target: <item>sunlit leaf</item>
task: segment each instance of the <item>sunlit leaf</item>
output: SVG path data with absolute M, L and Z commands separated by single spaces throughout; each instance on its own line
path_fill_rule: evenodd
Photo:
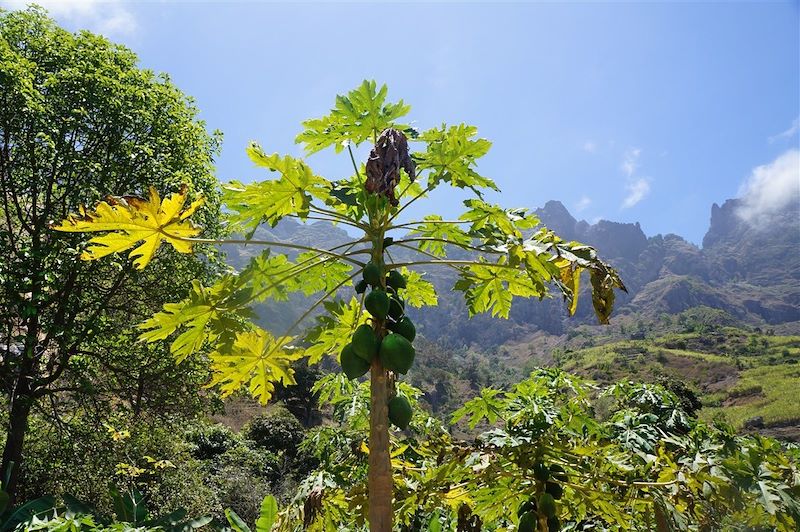
M 491 142 L 482 138 L 474 138 L 477 134 L 477 127 L 462 124 L 448 127 L 444 124 L 440 127 L 427 130 L 419 138 L 426 143 L 426 151 L 414 154 L 418 173 L 429 170 L 429 188 L 433 188 L 440 182 L 445 182 L 457 188 L 470 188 L 480 196 L 482 189 L 499 190 L 492 180 L 478 174 L 475 169 L 477 160 L 488 152 L 491 146 Z
M 290 156 L 282 157 L 278 154 L 266 155 L 258 144 L 252 143 L 248 148 L 248 155 L 257 165 L 280 174 L 280 178 L 244 184 L 234 181 L 223 187 L 223 202 L 232 213 L 229 218 L 234 227 L 252 230 L 263 221 L 274 227 L 282 218 L 293 215 L 302 218 L 307 217 L 312 198 L 327 198 L 332 185 L 325 179 L 313 173 L 309 166 L 303 161 Z
M 395 120 L 407 114 L 411 108 L 401 100 L 396 103 L 386 103 L 387 89 L 386 84 L 378 88 L 376 82 L 365 80 L 359 87 L 351 91 L 346 95 L 336 97 L 335 107 L 331 110 L 329 115 L 316 119 L 307 120 L 303 122 L 304 131 L 296 137 L 296 142 L 304 145 L 307 154 L 311 154 L 331 146 L 339 153 L 350 143 L 357 145 L 369 139 L 376 138 L 385 128 L 407 129 L 408 126 L 396 124 Z
M 195 237 L 202 231 L 187 219 L 204 203 L 202 198 L 195 201 L 186 209 L 181 211 L 187 198 L 188 187 L 184 185 L 179 192 L 172 194 L 162 202 L 158 192 L 150 187 L 148 200 L 132 196 L 118 197 L 110 197 L 105 201 L 99 203 L 93 212 L 88 212 L 82 207 L 79 215 L 71 214 L 59 225 L 52 225 L 53 229 L 66 232 L 107 232 L 107 234 L 92 238 L 81 256 L 81 260 L 95 260 L 116 252 L 121 252 L 136 246 L 129 254 L 137 269 L 143 269 L 150 261 L 164 240 L 169 243 L 180 253 L 188 253 L 192 251 L 193 243 L 187 239 Z
M 434 306 L 438 304 L 438 298 L 433 284 L 423 279 L 423 274 L 413 270 L 404 267 L 400 270 L 406 281 L 406 288 L 400 290 L 400 294 L 405 300 L 408 305 L 417 308 L 424 306 Z
M 228 351 L 214 351 L 210 356 L 210 366 L 213 373 L 210 386 L 219 386 L 222 397 L 226 397 L 242 388 L 246 387 L 254 398 L 258 399 L 262 404 L 266 404 L 272 395 L 276 383 L 287 385 L 295 384 L 294 374 L 291 363 L 303 356 L 302 351 L 288 347 L 294 338 L 288 337 L 274 337 L 268 332 L 262 329 L 239 333 Z

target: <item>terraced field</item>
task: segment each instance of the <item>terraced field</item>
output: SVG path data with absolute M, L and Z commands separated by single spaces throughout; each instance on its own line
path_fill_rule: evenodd
M 653 339 L 620 341 L 586 349 L 565 352 L 559 356 L 560 365 L 566 370 L 578 373 L 601 382 L 610 382 L 625 378 L 633 380 L 655 381 L 664 377 L 671 377 L 689 385 L 704 404 L 699 415 L 708 420 L 721 417 L 739 429 L 759 432 L 800 442 L 800 336 L 778 336 L 748 332 L 735 328 L 726 328 L 712 333 L 672 334 Z

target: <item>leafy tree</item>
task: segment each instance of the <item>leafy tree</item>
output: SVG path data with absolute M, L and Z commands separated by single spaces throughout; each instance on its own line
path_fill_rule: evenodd
M 616 288 L 624 288 L 616 272 L 601 261 L 591 247 L 561 240 L 526 209 L 508 209 L 486 202 L 482 191 L 499 189 L 493 181 L 477 172 L 477 160 L 488 151 L 492 143 L 477 136 L 477 128 L 467 125 L 439 126 L 420 133 L 398 122 L 410 109 L 404 102 L 387 103 L 387 89 L 368 81 L 337 100 L 329 116 L 307 121 L 297 139 L 309 155 L 324 149 L 347 152 L 353 164 L 353 175 L 334 182 L 314 173 L 306 161 L 290 156 L 270 155 L 253 143 L 246 151 L 255 164 L 274 173 L 276 178 L 247 184 L 234 182 L 225 187 L 223 198 L 233 229 L 250 236 L 262 222 L 273 226 L 285 218 L 327 221 L 357 230 L 361 236 L 329 250 L 255 239 L 226 240 L 199 237 L 201 229 L 190 220 L 197 208 L 182 188 L 163 199 L 152 189 L 148 198 L 112 198 L 64 219 L 55 229 L 68 232 L 104 232 L 86 245 L 82 257 L 90 261 L 128 250 L 137 268 L 145 268 L 162 242 L 185 254 L 199 244 L 237 243 L 267 247 L 238 275 L 227 275 L 211 287 L 194 282 L 190 297 L 169 305 L 141 326 L 145 340 L 172 339 L 171 351 L 179 361 L 209 345 L 212 381 L 226 396 L 244 387 L 264 403 L 273 395 L 276 383 L 293 384 L 292 362 L 304 358 L 313 365 L 326 356 L 339 357 L 345 372 L 352 378 L 369 371 L 369 523 L 372 531 L 391 531 L 393 490 L 389 421 L 402 428 L 411 412 L 405 395 L 396 391 L 399 380 L 413 361 L 413 325 L 404 314 L 405 304 L 414 307 L 437 304 L 437 295 L 419 267 L 448 267 L 459 273 L 454 289 L 462 291 L 470 315 L 482 313 L 508 318 L 514 297 L 547 297 L 552 289 L 565 298 L 570 314 L 576 310 L 581 272 L 589 271 L 594 308 L 601 323 L 609 321 Z M 282 336 L 276 336 L 250 322 L 250 304 L 269 298 L 283 301 L 293 292 L 322 295 Z M 455 187 L 471 193 L 461 217 L 449 221 L 433 214 L 418 221 L 403 221 L 402 213 L 437 187 Z M 374 145 L 366 164 L 357 165 L 351 148 L 368 141 Z M 318 309 L 323 309 L 316 326 L 297 335 L 304 321 Z M 392 258 L 392 249 L 412 250 L 414 259 L 399 263 Z M 273 250 L 281 247 L 304 251 L 293 260 Z M 356 295 L 345 296 L 343 288 L 355 282 Z M 409 150 L 409 141 L 420 149 Z
M 49 231 L 48 224 L 109 194 L 145 193 L 150 185 L 163 190 L 181 186 L 188 197 L 204 196 L 204 209 L 194 217 L 206 225 L 210 236 L 218 233 L 219 196 L 211 167 L 218 140 L 207 133 L 192 102 L 163 76 L 138 68 L 134 53 L 86 31 L 75 35 L 61 29 L 38 8 L 20 12 L 0 12 L 0 306 L 0 385 L 7 401 L 9 415 L 0 478 L 10 479 L 4 489 L 15 492 L 30 410 L 60 404 L 65 411 L 77 407 L 67 398 L 80 399 L 85 407 L 99 393 L 136 413 L 155 407 L 178 410 L 186 409 L 202 380 L 197 364 L 178 369 L 160 347 L 136 343 L 136 333 L 130 330 L 131 319 L 141 320 L 172 298 L 183 296 L 191 279 L 208 279 L 214 263 L 164 249 L 156 266 L 145 271 L 117 258 L 95 263 L 76 261 L 80 236 Z M 101 401 L 96 412 L 101 412 L 110 402 Z

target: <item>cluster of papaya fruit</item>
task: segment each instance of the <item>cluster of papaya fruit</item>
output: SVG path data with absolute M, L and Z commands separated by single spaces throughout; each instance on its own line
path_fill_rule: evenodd
M 539 521 L 546 522 L 547 532 L 557 532 L 561 525 L 557 513 L 557 501 L 563 497 L 563 488 L 562 483 L 567 481 L 567 477 L 563 468 L 556 464 L 549 467 L 542 462 L 536 462 L 533 466 L 533 473 L 536 480 L 536 492 L 527 500 L 520 504 L 517 513 L 519 519 L 518 532 L 535 532 L 539 530 L 538 525 Z
M 416 335 L 416 329 L 409 317 L 405 315 L 405 301 L 399 296 L 398 291 L 406 287 L 406 279 L 399 271 L 390 270 L 384 278 L 382 266 L 370 261 L 364 268 L 362 278 L 355 287 L 357 293 L 364 294 L 371 286 L 371 291 L 364 297 L 364 305 L 371 317 L 371 324 L 361 324 L 355 331 L 349 344 L 342 350 L 340 358 L 342 368 L 346 376 L 350 379 L 361 377 L 369 371 L 373 360 L 377 357 L 384 368 L 399 374 L 406 374 L 412 365 L 415 357 L 415 351 L 412 343 Z M 390 421 L 399 428 L 406 429 L 412 417 L 411 405 L 405 397 L 395 396 L 388 403 Z

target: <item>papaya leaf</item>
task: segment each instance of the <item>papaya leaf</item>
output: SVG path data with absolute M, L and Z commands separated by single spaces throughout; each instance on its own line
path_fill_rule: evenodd
M 180 253 L 191 253 L 194 244 L 186 239 L 196 237 L 202 231 L 188 219 L 205 201 L 201 198 L 193 202 L 187 209 L 182 211 L 187 195 L 188 188 L 185 184 L 177 193 L 172 194 L 162 202 L 158 192 L 151 186 L 148 200 L 130 196 L 122 197 L 110 197 L 105 201 L 99 203 L 93 212 L 88 212 L 82 207 L 79 215 L 71 214 L 59 225 L 51 226 L 56 230 L 66 232 L 107 232 L 107 234 L 90 239 L 89 245 L 80 256 L 82 260 L 95 260 L 116 252 L 124 251 L 139 244 L 129 254 L 137 269 L 142 269 L 148 264 L 164 240 L 169 243 Z
M 497 205 L 493 205 L 478 199 L 468 199 L 463 202 L 468 209 L 459 219 L 471 222 L 469 232 L 484 239 L 506 241 L 508 237 L 522 238 L 522 231 L 536 226 L 539 222 L 537 218 L 528 214 L 525 209 L 504 209 Z
M 294 215 L 302 219 L 307 217 L 312 198 L 324 199 L 328 198 L 332 187 L 331 183 L 322 177 L 315 175 L 305 162 L 290 156 L 282 157 L 278 154 L 267 155 L 257 144 L 251 143 L 247 150 L 248 155 L 257 165 L 281 174 L 278 179 L 254 182 L 246 185 L 234 180 L 223 188 L 223 202 L 231 212 L 229 219 L 235 228 L 252 230 L 263 221 L 274 227 L 284 217 Z
M 570 316 L 572 316 L 576 313 L 579 298 L 580 278 L 582 268 L 575 266 L 567 261 L 560 270 L 560 278 L 562 283 L 569 289 L 569 293 L 565 293 L 564 297 L 568 304 L 568 311 Z
M 336 97 L 335 105 L 328 115 L 317 119 L 306 120 L 302 124 L 305 129 L 296 137 L 295 142 L 304 145 L 305 151 L 309 155 L 332 146 L 338 154 L 350 143 L 357 145 L 380 134 L 385 129 L 390 127 L 408 131 L 408 126 L 395 124 L 395 120 L 407 114 L 411 108 L 401 100 L 396 103 L 386 103 L 388 90 L 385 84 L 378 89 L 375 81 L 364 80 L 361 85 L 344 96 L 340 95 Z M 409 132 L 413 138 L 415 133 Z
M 511 308 L 513 297 L 542 297 L 547 293 L 545 287 L 536 277 L 532 277 L 529 272 L 511 267 L 501 263 L 495 264 L 488 263 L 469 265 L 464 269 L 454 288 L 463 292 L 470 316 L 481 313 L 490 312 L 492 316 L 508 318 Z
M 324 302 L 324 307 L 327 313 L 317 317 L 317 325 L 311 328 L 306 337 L 306 342 L 312 344 L 305 350 L 305 354 L 309 359 L 309 364 L 314 364 L 318 362 L 327 354 L 338 358 L 341 351 L 350 340 L 353 333 L 358 326 L 366 322 L 367 314 L 361 312 L 361 302 L 353 296 L 349 302 L 339 300 Z
M 295 277 L 294 281 L 306 296 L 322 291 L 330 291 L 341 285 L 350 277 L 353 265 L 339 261 L 331 261 L 329 262 L 321 263 L 300 273 Z M 298 255 L 297 262 L 300 263 L 313 260 L 314 256 L 319 254 L 312 252 L 306 252 Z M 344 283 L 348 285 L 353 283 Z
M 406 281 L 406 288 L 400 290 L 400 294 L 405 300 L 408 305 L 417 308 L 424 306 L 434 306 L 438 304 L 438 298 L 433 284 L 423 279 L 423 274 L 413 270 L 404 267 L 400 270 Z
M 440 215 L 429 215 L 424 218 L 422 223 L 414 227 L 410 234 L 417 235 L 431 240 L 425 240 L 419 243 L 419 248 L 423 251 L 430 253 L 438 257 L 445 257 L 447 254 L 446 247 L 447 243 L 443 240 L 449 241 L 456 245 L 469 246 L 472 242 L 472 238 L 456 223 L 445 223 Z
M 251 395 L 263 404 L 267 403 L 275 389 L 275 383 L 279 382 L 285 385 L 295 384 L 294 374 L 291 363 L 303 356 L 302 350 L 292 349 L 289 345 L 293 338 L 285 336 L 276 338 L 262 328 L 239 333 L 231 346 L 225 351 L 217 350 L 210 354 L 210 365 L 212 372 L 212 379 L 208 386 L 219 386 L 222 397 L 226 397 L 243 387 L 247 387 Z
M 469 423 L 470 429 L 474 429 L 481 420 L 485 419 L 490 423 L 494 423 L 499 418 L 501 418 L 506 406 L 506 402 L 503 397 L 498 398 L 498 396 L 504 393 L 500 390 L 489 388 L 484 388 L 481 392 L 480 396 L 466 402 L 463 407 L 457 410 L 452 414 L 451 422 L 453 425 L 465 417 L 469 416 Z
M 441 182 L 445 182 L 456 188 L 470 188 L 480 197 L 480 189 L 488 188 L 496 191 L 500 191 L 494 181 L 477 173 L 475 169 L 477 159 L 486 154 L 491 146 L 491 142 L 482 138 L 474 138 L 477 134 L 477 127 L 462 124 L 448 127 L 444 124 L 439 128 L 433 128 L 426 131 L 420 136 L 420 140 L 426 142 L 426 151 L 414 154 L 418 173 L 430 169 L 428 187 L 432 189 Z
M 141 331 L 140 340 L 151 342 L 166 339 L 179 329 L 186 328 L 183 332 L 177 336 L 170 346 L 170 351 L 179 363 L 208 343 L 232 341 L 236 331 L 243 329 L 242 321 L 252 317 L 252 312 L 240 299 L 248 300 L 243 295 L 239 279 L 229 274 L 210 287 L 204 287 L 197 281 L 193 281 L 191 293 L 187 298 L 179 302 L 165 304 L 162 310 L 138 326 Z

